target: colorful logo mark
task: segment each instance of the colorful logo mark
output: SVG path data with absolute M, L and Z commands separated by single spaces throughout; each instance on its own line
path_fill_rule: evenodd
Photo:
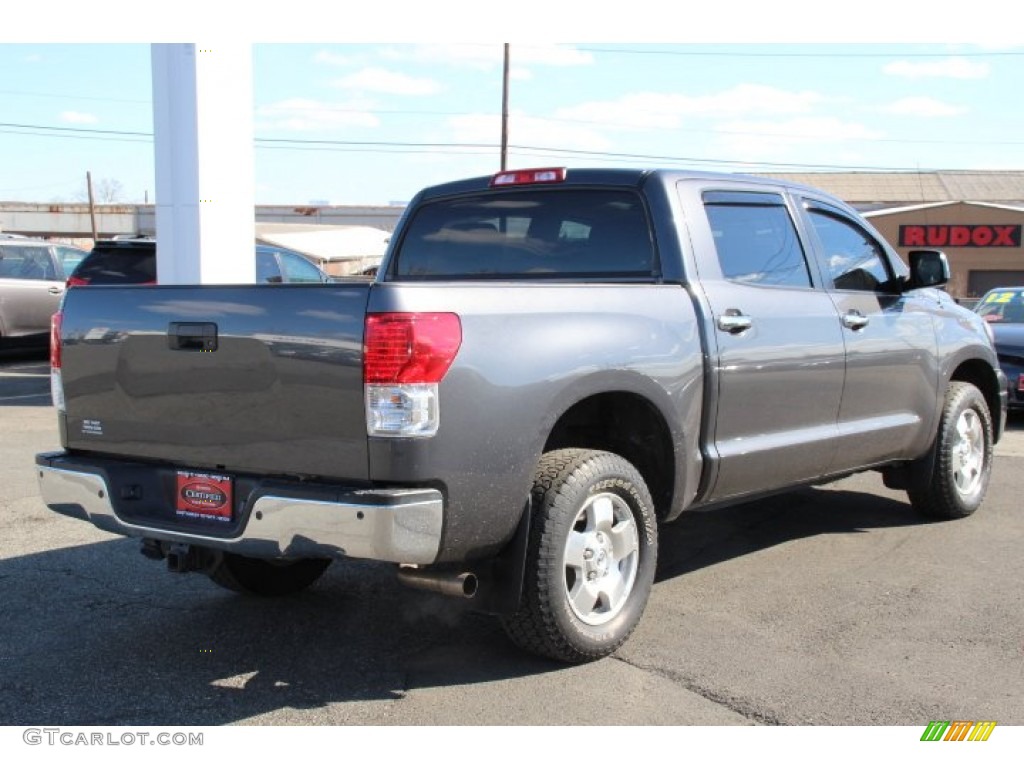
M 920 741 L 987 741 L 996 725 L 996 721 L 931 721 L 921 737 Z

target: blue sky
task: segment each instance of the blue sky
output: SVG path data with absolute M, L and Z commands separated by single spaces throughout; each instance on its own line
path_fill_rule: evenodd
M 813 42 L 814 32 L 787 43 L 740 42 L 511 43 L 510 166 L 659 166 L 725 170 L 1024 169 L 1024 46 L 987 40 L 971 44 L 928 42 Z M 502 43 L 323 43 L 281 39 L 282 43 L 253 43 L 255 200 L 260 203 L 380 204 L 407 200 L 424 185 L 497 171 L 499 161 Z M 71 201 L 83 195 L 85 173 L 119 182 L 122 200 L 137 203 L 154 196 L 150 45 L 136 42 L 68 42 L 60 35 L 53 42 L 0 42 L 0 200 Z

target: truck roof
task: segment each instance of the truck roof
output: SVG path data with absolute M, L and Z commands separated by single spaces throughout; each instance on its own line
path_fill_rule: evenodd
M 551 166 L 565 172 L 565 180 L 558 185 L 588 185 L 640 187 L 650 178 L 659 178 L 665 183 L 688 179 L 712 181 L 758 183 L 800 191 L 812 192 L 816 195 L 831 200 L 844 207 L 849 208 L 847 204 L 830 194 L 814 187 L 780 179 L 747 174 L 680 169 L 652 168 L 579 168 L 559 166 Z M 417 195 L 417 199 L 428 199 L 489 190 L 495 174 L 449 182 L 425 188 Z

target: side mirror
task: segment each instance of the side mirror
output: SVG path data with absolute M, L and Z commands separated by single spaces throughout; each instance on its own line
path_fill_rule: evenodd
M 909 252 L 910 266 L 909 288 L 937 287 L 949 283 L 951 275 L 948 259 L 943 252 L 934 250 L 915 250 Z

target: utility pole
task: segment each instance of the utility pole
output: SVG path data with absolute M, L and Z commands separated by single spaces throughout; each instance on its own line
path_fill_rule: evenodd
M 91 176 L 91 172 L 87 171 L 87 191 L 89 203 L 89 209 L 91 222 L 92 238 L 94 242 L 98 239 L 95 210 L 94 196 Z
M 505 171 L 507 167 L 508 135 L 508 115 L 509 93 L 509 44 L 505 42 L 504 47 L 503 76 L 502 107 L 501 147 L 500 160 L 500 171 Z

